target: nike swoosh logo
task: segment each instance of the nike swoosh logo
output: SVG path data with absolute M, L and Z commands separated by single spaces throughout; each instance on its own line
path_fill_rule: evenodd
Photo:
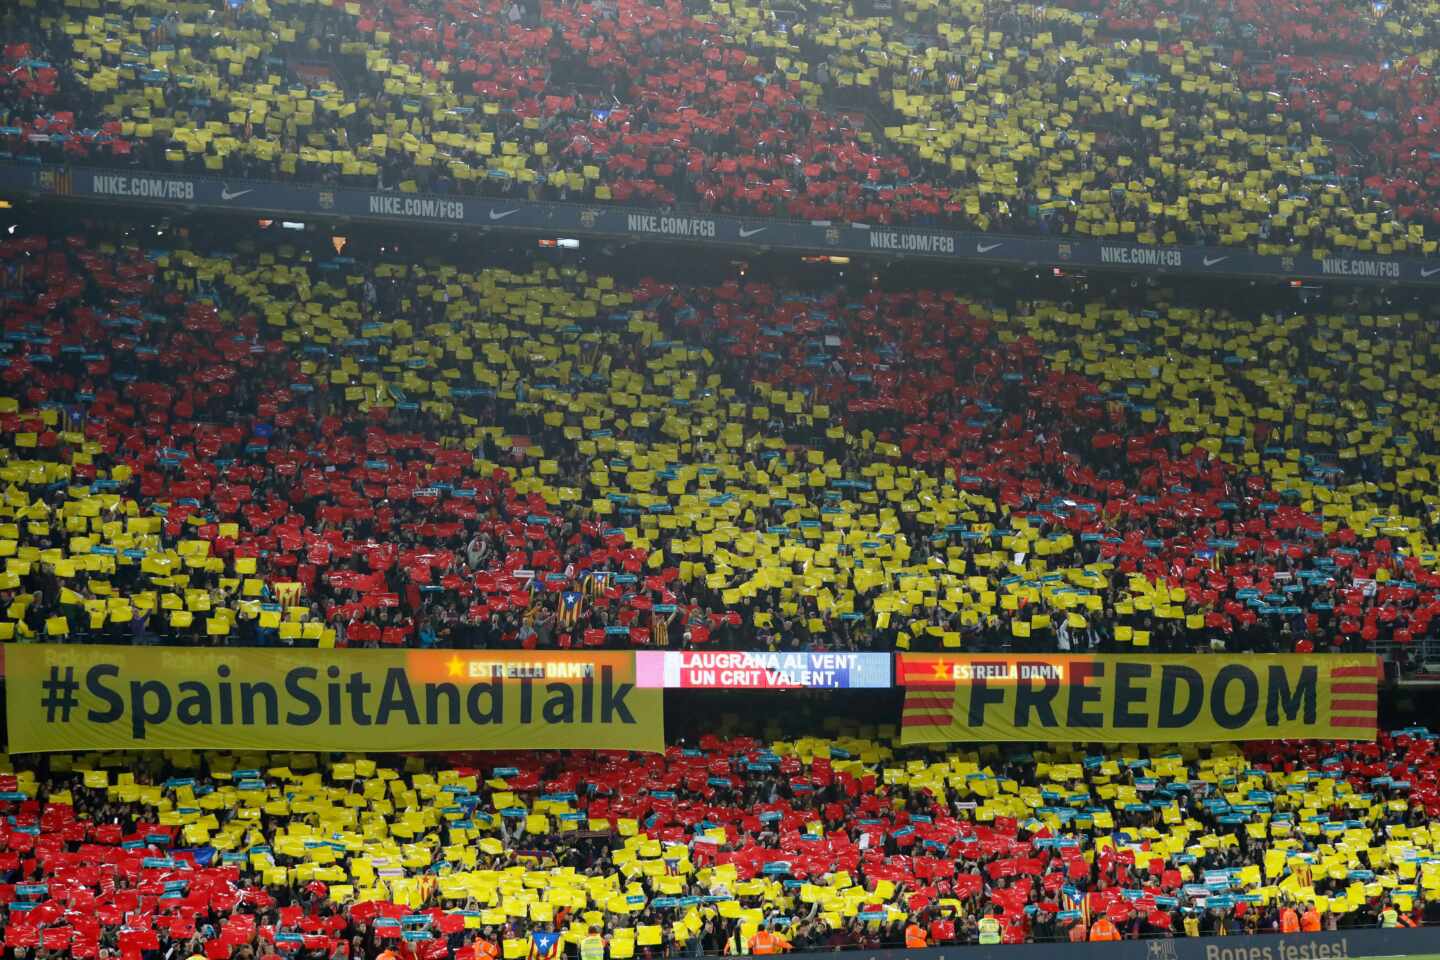
M 1421 278 L 1428 278 L 1440 272 L 1440 267 L 1435 268 L 1421 268 L 1420 273 Z
M 503 211 L 496 211 L 492 209 L 488 213 L 489 219 L 492 221 L 500 220 L 519 212 L 519 208 Z
M 1203 258 L 1203 265 L 1206 267 L 1212 266 L 1220 263 L 1228 259 L 1228 256 L 1224 256 L 1213 258 L 1207 256 Z
M 227 201 L 238 198 L 253 192 L 253 189 L 248 189 L 232 192 L 228 190 L 228 187 L 222 186 L 221 196 L 222 200 Z
M 977 243 L 976 248 L 977 253 L 983 254 L 991 251 L 1003 245 L 1002 243 L 982 244 Z
M 751 228 L 739 227 L 739 236 L 743 239 L 757 234 L 767 229 L 768 228 L 764 226 L 756 228 Z

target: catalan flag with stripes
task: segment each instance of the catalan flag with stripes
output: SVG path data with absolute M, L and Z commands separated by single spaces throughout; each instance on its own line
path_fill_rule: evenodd
M 1330 668 L 1330 721 L 1333 726 L 1354 729 L 1360 737 L 1336 739 L 1373 739 L 1377 730 L 1378 684 L 1382 676 L 1382 668 L 1377 664 L 1338 664 Z
M 1057 655 L 923 654 L 901 653 L 895 675 L 906 692 L 901 724 L 903 744 L 967 741 L 1083 741 L 1117 743 L 1206 742 L 1276 739 L 1370 740 L 1376 736 L 1380 664 L 1374 655 Z
M 609 583 L 611 575 L 608 571 L 589 571 L 580 578 L 580 592 L 587 598 L 593 600 L 603 594 Z
M 557 597 L 557 618 L 559 626 L 563 629 L 573 628 L 578 623 L 584 612 L 584 595 L 577 591 L 562 591 Z

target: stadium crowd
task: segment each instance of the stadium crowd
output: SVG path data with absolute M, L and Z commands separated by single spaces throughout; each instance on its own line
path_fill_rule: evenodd
M 1245 246 L 1266 253 L 1433 254 L 1440 213 L 1432 198 L 1440 185 L 1434 0 L 1294 2 L 1279 16 L 1258 5 L 1067 0 L 1052 5 L 923 0 L 881 17 L 833 0 L 665 0 L 419 2 L 322 5 L 270 0 L 223 4 L 141 2 L 97 6 L 7 4 L 0 95 L 0 147 L 19 157 L 242 178 L 275 178 L 385 190 L 565 199 L 668 207 L 678 204 L 751 215 L 1071 234 L 1164 244 L 1192 242 Z
M 583 752 L 491 754 L 430 759 L 203 752 L 55 756 L 0 773 L 0 891 L 11 905 L 5 947 L 130 960 L 148 955 L 441 960 L 575 956 L 584 937 L 601 936 L 608 958 L 750 954 L 905 945 L 1196 936 L 1405 925 L 1440 919 L 1435 739 L 1422 729 L 1403 730 L 1367 744 L 1190 745 L 1151 751 L 919 752 L 893 747 L 872 727 L 871 737 L 774 741 L 711 736 L 652 755 Z
M 526 271 L 314 255 L 291 248 L 194 251 L 36 233 L 0 241 L 6 304 L 0 421 L 6 494 L 0 526 L 0 635 L 4 640 L 559 648 L 657 645 L 747 649 L 1293 651 L 1408 649 L 1440 630 L 1435 563 L 1435 350 L 1419 314 L 1329 313 L 1266 315 L 1155 300 L 1145 309 L 1035 302 L 1008 309 L 940 291 L 811 294 L 736 280 L 704 287 L 650 279 L 626 289 L 578 268 L 535 262 Z
M 1387 307 L 1383 293 L 1277 311 L 1160 288 L 1043 301 L 932 289 L 616 277 L 560 259 L 326 251 L 303 241 L 150 239 L 98 225 L 10 230 L 0 248 L 0 642 L 378 647 L 1201 652 L 1379 651 L 1405 664 L 1440 640 L 1440 352 L 1426 314 Z M 416 0 L 16 3 L 0 8 L 0 157 L 404 192 L 500 196 L 1241 247 L 1272 253 L 1434 254 L 1439 225 L 1440 0 L 1057 1 L 909 0 L 892 13 L 864 0 Z M 0 758 L 0 892 L 8 954 L 125 960 L 591 960 L 1309 931 L 1440 922 L 1440 757 L 1423 727 L 1356 742 L 1093 748 L 901 747 L 891 726 L 830 738 L 740 737 L 723 721 L 659 754 L 572 751 L 388 757 L 176 751 Z

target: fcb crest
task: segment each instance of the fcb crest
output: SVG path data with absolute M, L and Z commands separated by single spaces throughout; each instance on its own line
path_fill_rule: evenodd
M 71 177 L 68 170 L 42 169 L 38 175 L 38 187 L 43 192 L 58 195 L 69 195 L 71 191 Z
M 319 191 L 318 196 L 318 201 L 319 207 L 323 210 L 333 210 L 335 205 L 335 195 L 333 191 Z
M 584 209 L 580 211 L 579 218 L 581 227 L 587 229 L 594 229 L 598 221 L 600 211 L 593 209 Z

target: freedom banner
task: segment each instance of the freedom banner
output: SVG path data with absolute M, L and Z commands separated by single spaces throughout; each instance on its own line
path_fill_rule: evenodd
M 633 652 L 530 652 L 228 648 L 159 648 L 40 644 L 9 647 L 7 654 L 6 700 L 11 753 L 95 749 L 223 749 L 357 751 L 405 751 L 564 748 L 663 751 L 663 691 L 636 688 Z
M 726 689 L 887 689 L 891 687 L 891 655 L 882 653 L 699 651 L 641 651 L 636 653 L 637 683 L 642 688 Z
M 902 744 L 962 741 L 1084 741 L 1108 743 L 1198 742 L 1265 739 L 1320 739 L 1369 740 L 1375 738 L 1379 661 L 1374 655 L 1133 656 L 1129 655 L 935 655 L 899 653 L 896 680 L 907 688 L 902 720 Z

